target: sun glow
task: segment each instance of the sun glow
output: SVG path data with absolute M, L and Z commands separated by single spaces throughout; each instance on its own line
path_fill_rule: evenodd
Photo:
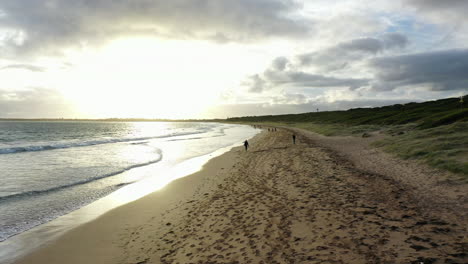
M 252 70 L 250 66 L 242 67 L 237 65 L 254 65 L 250 61 L 258 59 L 235 47 L 227 45 L 220 47 L 212 43 L 192 41 L 179 41 L 142 38 L 133 38 L 117 40 L 106 46 L 94 51 L 71 53 L 67 56 L 74 65 L 70 69 L 61 71 L 54 79 L 59 79 L 55 86 L 61 86 L 66 87 L 63 91 L 66 96 L 73 99 L 80 109 L 85 109 L 84 116 L 99 117 L 133 117 L 156 118 L 197 118 L 209 107 L 216 103 L 224 89 L 238 86 L 240 79 Z
M 57 108 L 56 117 L 87 118 L 168 118 L 175 119 L 217 117 L 207 113 L 215 106 L 226 102 L 227 91 L 237 91 L 245 77 L 253 73 L 261 71 L 268 67 L 275 53 L 286 46 L 277 43 L 265 46 L 228 43 L 230 44 L 219 44 L 207 41 L 185 40 L 173 40 L 132 36 L 115 40 L 102 46 L 84 46 L 80 49 L 68 49 L 62 57 L 46 58 L 38 58 L 33 65 L 38 67 L 36 71 L 19 68 L 4 69 L 0 71 L 3 87 L 12 87 L 13 91 L 23 91 L 39 88 L 46 88 L 59 93 L 71 107 L 73 111 L 61 112 L 62 108 Z M 14 62 L 4 62 L 5 66 Z

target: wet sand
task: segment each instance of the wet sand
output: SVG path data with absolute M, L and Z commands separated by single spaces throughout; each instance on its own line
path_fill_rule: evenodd
M 263 132 L 250 142 L 250 149 L 246 152 L 240 147 L 210 161 L 200 172 L 173 182 L 163 189 L 134 202 L 115 209 L 96 220 L 71 231 L 58 240 L 17 263 L 220 263 L 462 263 L 468 263 L 467 210 L 467 186 L 445 175 L 430 185 L 414 183 L 414 170 L 404 167 L 385 172 L 359 162 L 359 151 L 347 151 L 339 144 L 333 144 L 314 134 L 296 131 L 297 145 L 292 145 L 291 130 L 280 129 L 276 132 Z M 431 202 L 430 195 L 419 195 L 428 191 L 432 187 L 438 190 L 436 198 L 445 202 Z M 377 151 L 371 155 L 380 157 L 384 165 L 392 166 L 393 161 Z M 438 171 L 431 171 L 431 178 L 437 177 Z

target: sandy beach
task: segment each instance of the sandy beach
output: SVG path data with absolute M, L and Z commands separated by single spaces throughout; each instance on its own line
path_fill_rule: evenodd
M 67 233 L 57 240 L 16 262 L 20 264 L 83 263 L 117 263 L 128 264 L 161 263 L 419 263 L 468 263 L 468 238 L 467 234 L 468 186 L 458 181 L 454 175 L 438 171 L 410 161 L 402 161 L 369 146 L 369 142 L 375 138 L 330 138 L 303 131 L 280 128 L 277 132 L 263 132 L 250 141 L 249 151 L 239 147 L 209 161 L 201 171 L 173 182 L 163 189 L 138 200 L 115 209 L 98 218 Z M 297 134 L 297 144 L 292 144 L 291 133 Z

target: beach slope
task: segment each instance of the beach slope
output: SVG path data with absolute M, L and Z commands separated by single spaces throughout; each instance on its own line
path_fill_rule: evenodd
M 380 170 L 364 163 L 357 163 L 359 152 L 342 153 L 326 139 L 298 130 L 278 129 L 278 132 L 264 132 L 254 138 L 248 151 L 237 148 L 208 162 L 200 172 L 173 182 L 163 189 L 139 200 L 115 209 L 96 220 L 71 231 L 58 240 L 19 261 L 18 263 L 263 263 L 467 263 L 467 186 L 445 179 L 432 187 L 441 192 L 445 203 L 432 203 L 429 195 L 418 195 L 431 190 L 432 186 L 414 183 L 412 168 L 399 167 L 397 173 L 390 169 Z M 292 144 L 291 133 L 297 134 L 297 144 Z M 371 152 L 373 156 L 382 154 Z

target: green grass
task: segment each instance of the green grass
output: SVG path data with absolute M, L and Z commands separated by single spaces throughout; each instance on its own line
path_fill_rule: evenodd
M 468 121 L 468 108 L 460 109 L 460 98 L 450 98 L 441 100 L 418 103 L 411 103 L 372 108 L 358 108 L 345 111 L 335 111 L 315 112 L 300 114 L 257 116 L 253 116 L 229 118 L 225 121 L 236 122 L 269 122 L 292 123 L 302 123 L 307 122 L 317 124 L 338 124 L 346 126 L 367 125 L 399 125 L 413 123 L 421 124 L 421 128 L 427 128 L 434 127 L 460 121 Z M 468 96 L 464 96 L 464 101 L 468 101 Z
M 328 136 L 341 136 L 354 135 L 359 136 L 374 131 L 379 131 L 389 136 L 385 139 L 374 143 L 375 146 L 406 159 L 421 160 L 434 167 L 446 170 L 463 175 L 465 180 L 468 180 L 468 109 L 463 107 L 460 103 L 460 98 L 449 98 L 430 102 L 401 104 L 374 108 L 360 108 L 343 111 L 335 111 L 271 116 L 254 116 L 231 118 L 224 121 L 255 124 L 276 125 L 284 125 L 303 129 L 319 133 Z M 463 101 L 467 102 L 468 96 L 464 96 Z
M 374 125 L 362 125 L 352 126 L 340 124 L 317 124 L 306 122 L 301 123 L 291 123 L 287 125 L 315 132 L 323 135 L 330 136 L 338 136 L 357 135 L 361 135 L 364 133 L 375 131 L 380 129 L 380 126 Z
M 376 146 L 381 147 L 385 150 L 396 154 L 405 159 L 416 159 L 423 160 L 434 167 L 447 170 L 468 176 L 468 122 L 458 122 L 444 126 L 440 126 L 433 128 L 420 130 L 416 129 L 402 135 L 390 137 L 383 140 L 378 141 L 373 144 Z

